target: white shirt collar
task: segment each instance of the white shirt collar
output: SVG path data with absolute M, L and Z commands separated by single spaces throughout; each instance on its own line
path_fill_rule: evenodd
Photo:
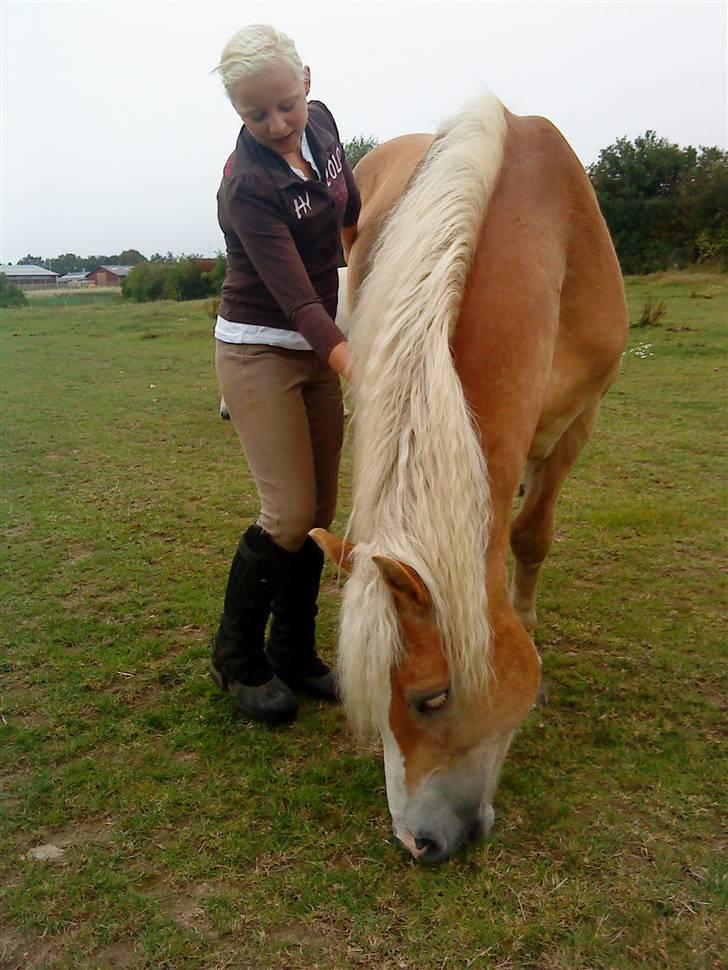
M 320 180 L 321 180 L 321 174 L 313 157 L 305 131 L 304 130 L 301 143 L 301 150 L 303 158 L 311 165 Z M 293 166 L 289 165 L 294 174 L 305 180 L 306 176 L 304 172 L 298 169 Z

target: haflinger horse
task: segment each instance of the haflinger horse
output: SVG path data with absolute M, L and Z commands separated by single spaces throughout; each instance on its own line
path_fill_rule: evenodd
M 343 700 L 355 729 L 382 737 L 388 800 L 396 836 L 416 860 L 427 863 L 447 860 L 464 841 L 486 835 L 494 818 L 492 803 L 499 772 L 514 733 L 538 697 L 542 666 L 533 642 L 537 578 L 552 539 L 554 508 L 561 486 L 593 429 L 601 399 L 618 373 L 627 330 L 623 283 L 610 237 L 585 171 L 560 133 L 543 118 L 514 116 L 493 96 L 485 96 L 443 125 L 435 135 L 408 135 L 380 145 L 362 159 L 355 171 L 363 202 L 355 241 L 349 254 L 349 290 L 353 313 L 350 340 L 355 372 L 353 507 L 347 539 L 317 529 L 311 533 L 333 561 L 349 572 L 341 607 L 339 661 Z M 525 485 L 519 511 L 511 524 L 512 503 L 522 481 Z M 509 591 L 507 557 L 509 542 L 516 563 Z

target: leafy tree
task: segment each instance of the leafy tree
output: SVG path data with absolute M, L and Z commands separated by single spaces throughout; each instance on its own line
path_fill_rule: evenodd
M 725 223 L 728 206 L 728 154 L 716 148 L 681 148 L 649 130 L 632 143 L 624 137 L 602 151 L 597 162 L 587 168 L 625 273 L 643 273 L 692 262 L 699 257 L 698 237 L 707 230 L 709 237 Z
M 42 266 L 44 262 L 43 258 L 39 256 L 33 256 L 29 254 L 18 260 L 17 265 L 35 265 Z
M 378 140 L 372 136 L 359 135 L 348 141 L 343 145 L 347 160 L 352 168 L 370 151 L 379 144 Z
M 728 268 L 728 153 L 715 147 L 701 147 L 697 154 L 695 168 L 689 181 L 684 182 L 682 204 L 692 214 L 692 231 L 696 250 L 692 257 L 699 261 L 719 263 L 723 269 Z
M 118 257 L 118 265 L 134 266 L 141 262 L 145 261 L 145 257 L 136 249 L 129 249 L 121 252 Z
M 5 273 L 0 273 L 0 307 L 5 308 L 23 306 L 27 304 L 27 299 L 25 293 L 18 287 L 10 281 Z M 24 264 L 28 266 L 33 264 Z
M 86 269 L 86 259 L 71 253 L 67 253 L 54 258 L 50 262 L 50 268 L 59 275 L 63 275 L 73 272 L 80 272 Z

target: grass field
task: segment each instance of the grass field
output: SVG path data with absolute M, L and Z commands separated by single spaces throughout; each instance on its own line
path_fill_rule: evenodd
M 66 287 L 50 288 L 33 291 L 26 291 L 26 295 L 32 307 L 40 305 L 73 310 L 81 306 L 92 305 L 110 305 L 122 303 L 121 287 L 94 287 L 64 288 Z
M 0 671 L 0 966 L 4 968 L 403 968 L 718 968 L 725 961 L 725 871 L 719 832 L 726 783 L 720 748 L 725 698 L 722 555 L 725 468 L 725 363 L 728 278 L 675 274 L 627 280 L 632 321 L 650 295 L 666 302 L 660 327 L 632 330 L 621 378 L 606 400 L 597 434 L 562 493 L 556 542 L 542 580 L 537 637 L 550 687 L 551 703 L 529 716 L 507 759 L 496 803 L 497 822 L 487 842 L 433 871 L 417 867 L 392 843 L 380 752 L 357 748 L 339 711 L 305 701 L 295 726 L 274 731 L 244 722 L 206 678 L 207 643 L 221 604 L 228 564 L 240 532 L 256 515 L 256 498 L 230 424 L 219 421 L 210 324 L 201 303 L 130 305 L 111 299 L 92 305 L 35 298 L 26 309 L 2 312 L 4 594 Z M 327 658 L 334 655 L 338 592 L 327 570 L 319 640 Z M 42 844 L 54 844 L 63 854 L 51 862 L 26 857 Z M 345 460 L 340 528 L 347 510 L 349 468 Z

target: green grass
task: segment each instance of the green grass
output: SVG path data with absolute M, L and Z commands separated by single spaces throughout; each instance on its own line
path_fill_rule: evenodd
M 551 704 L 528 717 L 506 763 L 497 799 L 497 823 L 487 843 L 432 871 L 414 866 L 391 842 L 380 752 L 356 747 L 339 712 L 307 701 L 295 726 L 273 731 L 244 722 L 206 679 L 207 642 L 219 612 L 228 564 L 239 534 L 256 513 L 256 497 L 231 426 L 220 421 L 210 325 L 202 303 L 133 305 L 46 297 L 2 316 L 4 599 L 0 686 L 0 967 L 286 968 L 705 968 L 723 965 L 725 879 L 718 834 L 725 779 L 719 760 L 725 687 L 721 615 L 726 593 L 721 579 L 724 482 L 726 276 L 670 274 L 626 281 L 632 321 L 650 296 L 668 305 L 660 327 L 633 330 L 622 375 L 606 400 L 597 433 L 565 488 L 558 512 L 558 533 L 540 588 L 538 638 L 550 687 Z M 327 570 L 321 622 L 322 653 L 334 657 L 338 592 Z M 47 841 L 65 848 L 61 865 L 25 859 L 28 850 Z M 349 500 L 347 456 L 342 486 L 341 529 Z

